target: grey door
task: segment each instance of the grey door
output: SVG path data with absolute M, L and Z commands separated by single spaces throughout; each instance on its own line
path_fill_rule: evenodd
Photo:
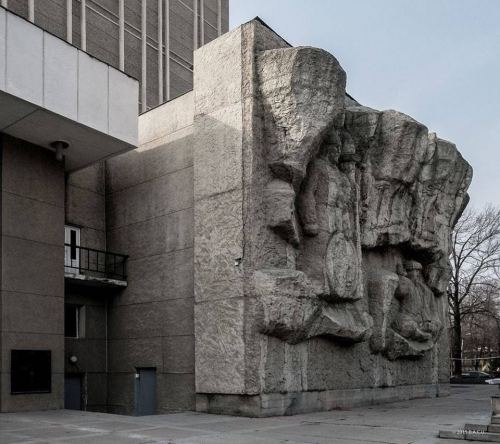
M 156 368 L 138 368 L 136 372 L 135 378 L 135 416 L 152 415 L 156 414 Z
M 81 410 L 82 408 L 82 376 L 77 374 L 67 374 L 65 377 L 64 409 Z

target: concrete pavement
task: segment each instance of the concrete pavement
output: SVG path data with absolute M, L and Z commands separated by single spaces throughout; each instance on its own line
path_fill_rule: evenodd
M 455 442 L 436 438 L 439 430 L 458 430 L 466 423 L 488 423 L 490 414 L 490 396 L 499 392 L 496 386 L 482 385 L 452 386 L 450 397 L 443 398 L 421 399 L 359 408 L 293 416 L 256 419 L 204 414 L 190 412 L 155 416 L 131 417 L 98 413 L 65 410 L 23 413 L 0 414 L 0 444 L 18 443 L 33 444 L 49 443 L 96 444 L 121 443 L 224 444 L 276 444 L 280 443 L 349 444 L 376 443 L 451 444 Z

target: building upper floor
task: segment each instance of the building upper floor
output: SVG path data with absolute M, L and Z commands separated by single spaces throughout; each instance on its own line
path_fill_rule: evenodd
M 63 39 L 92 56 L 124 72 L 140 81 L 139 110 L 143 112 L 192 89 L 193 61 L 193 51 L 224 33 L 228 31 L 228 20 L 229 0 L 46 0 L 42 1 L 26 0 L 1 0 L 1 6 L 30 21 L 54 35 Z

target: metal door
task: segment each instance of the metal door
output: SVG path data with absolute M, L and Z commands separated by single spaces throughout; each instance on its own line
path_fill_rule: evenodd
M 77 374 L 66 374 L 65 377 L 64 407 L 66 409 L 78 410 L 82 410 L 82 376 Z
M 152 415 L 156 414 L 156 368 L 138 368 L 135 375 L 135 416 Z

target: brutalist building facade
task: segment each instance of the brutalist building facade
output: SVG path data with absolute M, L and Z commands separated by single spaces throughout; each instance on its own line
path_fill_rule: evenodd
M 445 313 L 450 231 L 466 204 L 472 170 L 456 148 L 404 113 L 367 108 L 346 93 L 346 74 L 334 56 L 318 48 L 293 47 L 257 18 L 227 33 L 227 3 L 214 1 L 58 2 L 58 12 L 41 14 L 34 2 L 7 2 L 27 19 L 0 8 L 0 84 L 0 126 L 2 134 L 1 255 L 1 410 L 9 411 L 63 407 L 139 415 L 188 410 L 257 416 L 290 414 L 447 393 L 449 355 Z M 191 60 L 176 44 L 194 47 L 192 75 L 182 84 L 175 53 Z M 155 41 L 170 49 L 170 62 L 154 51 Z M 62 39 L 36 26 L 38 17 L 46 23 Z M 180 35 L 174 44 L 174 22 Z
M 189 164 L 169 162 L 169 173 L 184 178 L 185 186 L 179 188 L 175 203 L 162 199 L 175 187 L 166 172 L 161 172 L 162 158 L 149 165 L 165 182 L 153 201 L 148 191 L 135 203 L 123 202 L 128 186 L 125 179 L 145 170 L 141 160 L 129 171 L 108 167 L 104 160 L 138 146 L 138 114 L 193 90 L 193 50 L 228 31 L 228 0 L 49 0 L 45 1 L 3 0 L 0 11 L 0 121 L 2 162 L 1 321 L 1 411 L 33 410 L 63 407 L 132 414 L 194 409 L 194 375 L 193 308 L 192 277 L 185 279 L 192 267 L 188 237 L 181 237 L 171 231 L 174 223 L 188 223 L 191 205 Z M 156 236 L 142 238 L 150 246 L 140 252 L 123 243 L 134 238 L 125 232 L 129 224 L 156 223 L 150 212 L 156 208 L 163 216 L 163 225 L 157 225 Z M 143 311 L 146 302 L 155 300 L 164 320 L 159 323 Z M 151 206 L 140 216 L 129 213 L 135 205 L 150 202 Z M 183 352 L 181 360 L 171 354 Z

